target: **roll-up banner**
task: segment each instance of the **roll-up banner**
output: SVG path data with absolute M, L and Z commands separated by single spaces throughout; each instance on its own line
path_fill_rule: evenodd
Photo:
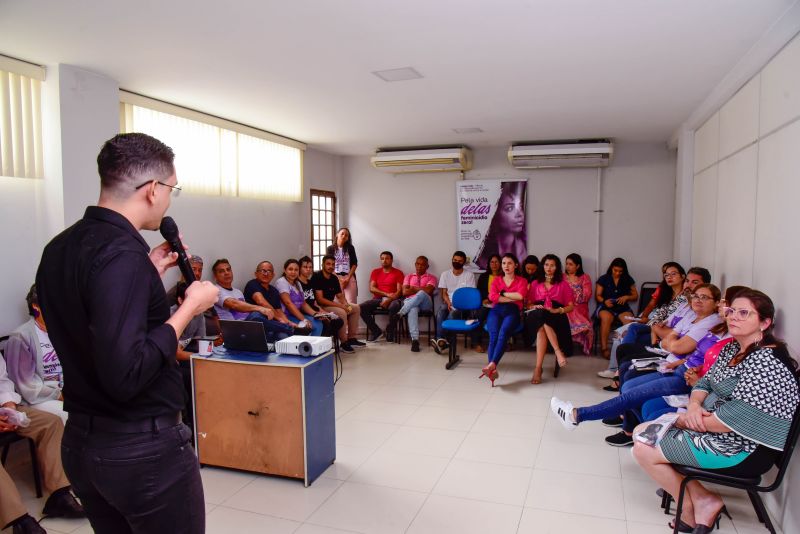
M 490 257 L 494 254 L 503 255 L 507 253 L 513 253 L 521 263 L 527 252 L 526 207 L 527 180 L 464 180 L 456 182 L 458 215 L 457 230 L 458 248 L 466 253 L 468 260 L 481 270 L 486 268 Z

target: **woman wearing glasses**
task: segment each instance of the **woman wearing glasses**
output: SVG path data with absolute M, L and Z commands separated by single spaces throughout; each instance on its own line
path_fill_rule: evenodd
M 614 446 L 624 446 L 633 443 L 632 434 L 638 419 L 630 410 L 638 410 L 645 401 L 666 395 L 688 393 L 684 376 L 687 369 L 702 364 L 704 352 L 720 339 L 716 336 L 707 336 L 709 330 L 721 322 L 716 307 L 720 300 L 720 290 L 712 284 L 703 284 L 695 289 L 691 300 L 693 313 L 688 314 L 676 326 L 672 333 L 662 343 L 662 348 L 671 352 L 673 362 L 668 365 L 670 371 L 667 376 L 652 371 L 641 376 L 635 371 L 624 373 L 621 367 L 622 386 L 620 395 L 607 401 L 593 406 L 576 408 L 569 402 L 553 397 L 551 401 L 551 409 L 567 429 L 573 429 L 582 421 L 602 420 L 610 426 L 623 426 L 622 431 L 605 439 L 608 444 Z M 620 421 L 613 421 L 624 413 L 625 417 Z M 653 356 L 647 351 L 642 357 Z
M 683 476 L 673 469 L 671 463 L 718 470 L 731 475 L 757 477 L 769 470 L 785 444 L 794 414 L 800 401 L 797 379 L 797 364 L 788 353 L 785 343 L 775 338 L 773 333 L 775 308 L 770 298 L 758 290 L 746 290 L 739 293 L 725 312 L 729 332 L 734 339 L 722 349 L 715 363 L 692 390 L 687 412 L 679 415 L 675 425 L 654 448 L 637 442 L 633 452 L 638 462 L 653 479 L 672 495 L 677 497 Z M 711 531 L 725 510 L 721 498 L 696 481 L 688 483 L 679 525 L 685 531 L 704 533 Z

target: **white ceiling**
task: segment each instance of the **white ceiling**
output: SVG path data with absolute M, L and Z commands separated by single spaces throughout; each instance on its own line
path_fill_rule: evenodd
M 140 0 L 132 3 L 115 0 L 0 0 L 0 53 L 43 64 L 67 63 L 102 73 L 120 82 L 119 87 L 301 140 L 324 151 L 341 154 L 367 154 L 379 146 L 463 143 L 471 146 L 504 145 L 510 141 L 601 136 L 640 141 L 665 141 L 795 0 L 288 0 Z M 384 82 L 371 72 L 409 66 L 417 69 L 425 78 L 393 83 Z M 480 127 L 484 133 L 456 135 L 451 128 Z

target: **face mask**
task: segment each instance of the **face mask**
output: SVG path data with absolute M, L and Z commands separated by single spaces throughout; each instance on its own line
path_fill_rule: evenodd
M 454 261 L 452 262 L 452 266 L 455 270 L 459 270 L 463 268 L 464 264 L 460 262 Z

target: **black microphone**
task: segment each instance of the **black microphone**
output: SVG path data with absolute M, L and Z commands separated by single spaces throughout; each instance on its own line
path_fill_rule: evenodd
M 162 219 L 160 226 L 160 232 L 170 246 L 171 250 L 178 254 L 177 263 L 184 278 L 187 284 L 190 284 L 196 280 L 190 264 L 185 250 L 179 236 L 179 230 L 174 220 L 169 215 Z

